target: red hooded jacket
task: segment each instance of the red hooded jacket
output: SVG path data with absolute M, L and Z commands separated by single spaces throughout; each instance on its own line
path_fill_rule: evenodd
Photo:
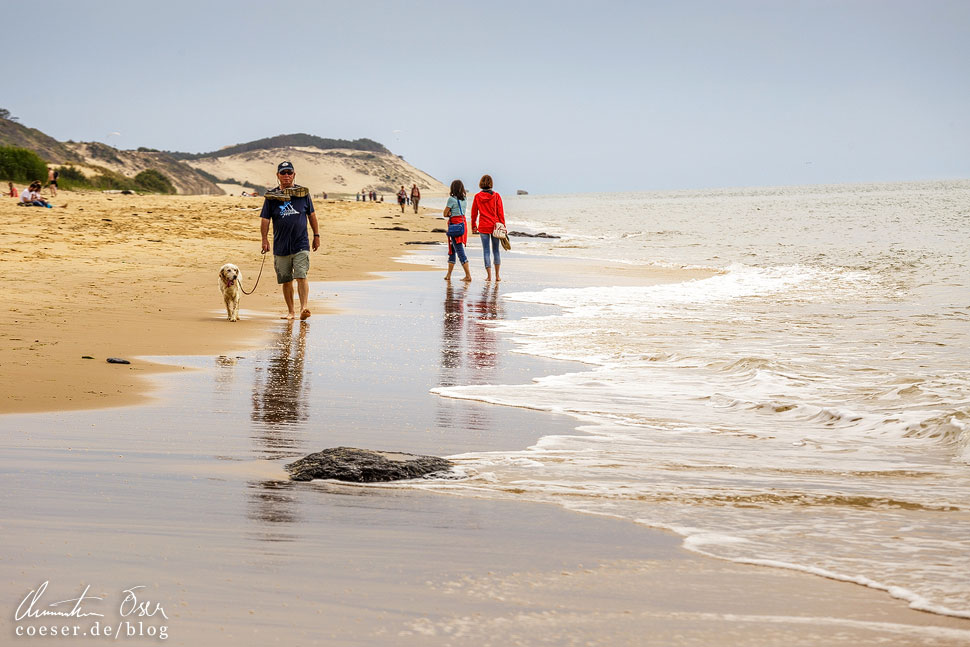
M 472 230 L 476 229 L 483 234 L 491 234 L 497 221 L 505 225 L 505 217 L 503 203 L 500 195 L 490 190 L 483 190 L 475 195 L 471 212 L 471 222 Z

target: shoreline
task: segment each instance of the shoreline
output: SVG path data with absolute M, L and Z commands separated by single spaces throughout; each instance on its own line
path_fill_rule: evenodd
M 287 325 L 269 314 L 258 320 L 267 334 L 242 357 L 177 356 L 170 371 L 191 370 L 192 375 L 158 379 L 133 419 L 132 410 L 59 411 L 10 417 L 20 434 L 12 435 L 4 499 L 13 513 L 5 524 L 12 549 L 1 565 L 9 589 L 58 571 L 103 585 L 117 558 L 125 561 L 122 575 L 147 578 L 158 595 L 187 605 L 176 622 L 193 636 L 179 644 L 258 644 L 249 633 L 289 624 L 293 638 L 327 636 L 308 624 L 322 613 L 331 635 L 323 644 L 447 644 L 451 638 L 523 640 L 580 635 L 592 641 L 604 635 L 633 643 L 646 632 L 662 643 L 724 637 L 724 644 L 814 644 L 874 644 L 891 635 L 901 644 L 961 644 L 970 624 L 912 610 L 884 593 L 800 573 L 742 565 L 687 553 L 673 533 L 547 505 L 476 498 L 474 503 L 400 487 L 372 488 L 322 482 L 294 486 L 274 468 L 309 448 L 348 443 L 379 447 L 393 442 L 410 452 L 501 451 L 557 429 L 576 430 L 569 416 L 450 400 L 425 393 L 427 400 L 416 400 L 426 374 L 438 382 L 525 380 L 572 363 L 509 354 L 511 343 L 478 323 L 506 310 L 547 312 L 549 308 L 498 302 L 496 284 L 448 285 L 414 264 L 398 265 L 388 253 L 387 263 L 413 272 L 393 272 L 363 289 L 314 280 L 310 294 L 336 291 L 341 297 L 326 326 Z M 556 259 L 516 259 L 516 275 L 547 266 L 540 285 L 572 284 L 579 262 L 566 271 Z M 297 596 L 289 609 L 260 578 L 286 579 Z M 257 602 L 235 594 L 218 602 L 202 598 L 227 593 L 206 578 L 230 579 L 233 590 L 258 592 Z M 99 505 L 76 492 L 98 493 L 113 502 L 93 524 L 86 515 L 99 513 Z M 72 547 L 66 556 L 58 542 L 37 542 L 38 537 L 63 535 Z M 488 349 L 470 360 L 464 356 L 468 338 Z M 345 592 L 332 599 L 309 581 L 322 581 Z M 501 283 L 503 292 L 526 289 L 516 276 Z M 284 398 L 292 388 L 307 402 L 305 411 Z M 424 330 L 439 321 L 443 304 L 445 319 L 439 334 Z M 123 526 L 139 540 L 127 540 L 115 531 Z M 414 526 L 416 516 L 434 521 L 430 527 Z M 398 342 L 371 348 L 360 340 Z M 30 495 L 38 479 L 50 484 Z M 210 325 L 229 325 L 213 313 Z M 204 559 L 191 553 L 205 544 Z M 372 633 L 360 635 L 362 621 Z
M 138 359 L 145 356 L 215 354 L 259 347 L 269 339 L 267 323 L 277 318 L 284 305 L 269 261 L 255 293 L 241 300 L 241 321 L 228 325 L 217 284 L 217 273 L 223 262 L 235 262 L 243 271 L 243 285 L 251 289 L 260 265 L 258 212 L 263 200 L 231 196 L 154 196 L 61 192 L 57 199 L 68 208 L 47 210 L 18 208 L 13 200 L 0 200 L 0 214 L 8 225 L 0 234 L 0 270 L 6 279 L 0 289 L 6 307 L 0 310 L 0 388 L 6 393 L 0 414 L 126 406 L 149 401 L 153 395 L 145 375 L 181 369 Z M 417 214 L 390 204 L 327 201 L 315 203 L 323 239 L 321 249 L 311 255 L 310 281 L 363 280 L 377 272 L 400 267 L 393 259 L 405 242 L 437 239 L 429 230 L 439 225 L 429 209 Z M 107 356 L 134 360 L 130 366 L 106 364 Z M 319 315 L 327 311 L 327 302 L 309 304 Z M 379 231 L 374 228 L 396 226 L 411 231 Z
M 449 455 L 462 451 L 508 451 L 551 433 L 575 433 L 575 420 L 565 415 L 442 398 L 427 392 L 427 382 L 519 382 L 576 365 L 512 353 L 513 341 L 488 332 L 482 320 L 548 313 L 548 307 L 491 299 L 493 285 L 447 286 L 435 272 L 391 272 L 381 282 L 331 284 L 342 306 L 323 325 L 274 323 L 274 343 L 239 357 L 177 358 L 194 371 L 159 376 L 159 398 L 143 407 L 7 416 L 17 433 L 3 439 L 7 466 L 0 470 L 0 500 L 9 512 L 3 525 L 8 549 L 0 564 L 5 598 L 15 601 L 47 578 L 58 592 L 89 581 L 93 594 L 112 599 L 113 592 L 136 583 L 149 586 L 151 598 L 176 611 L 167 624 L 174 644 L 265 644 L 267 635 L 312 644 L 447 645 L 460 638 L 469 644 L 567 642 L 578 637 L 593 644 L 641 644 L 645 635 L 658 644 L 788 645 L 962 644 L 970 635 L 970 622 L 915 611 L 882 592 L 792 571 L 736 564 L 689 553 L 675 534 L 634 523 L 516 499 L 445 496 L 409 484 L 368 486 L 322 481 L 291 483 L 279 469 L 294 456 L 327 446 L 350 445 Z M 519 290 L 528 264 L 559 268 L 558 263 L 518 260 L 509 290 Z M 392 345 L 361 344 L 360 340 L 395 339 Z M 473 356 L 463 352 L 472 341 L 482 350 Z

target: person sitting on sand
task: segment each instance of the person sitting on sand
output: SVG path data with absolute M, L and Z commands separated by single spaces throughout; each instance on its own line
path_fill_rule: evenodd
M 482 175 L 480 182 L 481 192 L 477 193 L 473 200 L 471 215 L 472 233 L 480 235 L 482 243 L 485 267 L 487 273 L 486 280 L 491 280 L 492 276 L 491 272 L 492 260 L 490 256 L 494 256 L 495 281 L 500 281 L 500 267 L 501 263 L 500 248 L 500 240 L 492 236 L 496 223 L 506 224 L 503 203 L 500 195 L 493 191 L 493 181 L 490 175 Z
M 14 187 L 12 182 L 8 182 L 8 191 L 4 195 L 14 198 L 18 198 L 19 194 L 18 190 Z
M 413 184 L 410 195 L 412 204 L 414 209 L 414 213 L 417 214 L 418 212 L 418 207 L 421 196 L 420 191 L 416 184 Z
M 307 306 L 309 290 L 307 276 L 309 268 L 311 243 L 308 238 L 307 221 L 313 229 L 312 251 L 319 249 L 320 239 L 318 223 L 308 188 L 294 184 L 295 172 L 292 162 L 284 161 L 278 165 L 277 177 L 280 185 L 276 188 L 266 192 L 261 214 L 262 253 L 270 251 L 268 238 L 269 226 L 272 221 L 274 265 L 278 282 L 281 286 L 288 314 L 281 318 L 293 320 L 296 316 L 293 295 L 293 282 L 296 281 L 300 304 L 300 319 L 305 321 L 311 314 Z
M 445 280 L 450 280 L 456 261 L 456 255 L 466 273 L 462 280 L 467 281 L 472 281 L 469 269 L 469 264 L 464 248 L 467 241 L 467 225 L 464 214 L 466 209 L 466 192 L 461 180 L 456 179 L 450 185 L 450 196 L 443 211 L 443 215 L 449 226 L 460 223 L 463 225 L 462 235 L 458 236 L 448 236 L 448 268 Z
M 407 193 L 403 185 L 402 185 L 399 192 L 397 193 L 397 197 L 398 203 L 401 209 L 401 213 L 404 214 L 405 205 L 407 198 Z
M 46 207 L 50 208 L 52 206 L 40 196 L 41 185 L 39 181 L 32 182 L 21 194 L 20 200 L 23 205 L 28 206 Z

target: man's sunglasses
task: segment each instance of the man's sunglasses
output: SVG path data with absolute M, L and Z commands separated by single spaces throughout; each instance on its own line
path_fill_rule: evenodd
M 281 175 L 293 175 L 295 171 L 291 170 L 285 170 L 287 169 L 279 171 L 280 176 Z

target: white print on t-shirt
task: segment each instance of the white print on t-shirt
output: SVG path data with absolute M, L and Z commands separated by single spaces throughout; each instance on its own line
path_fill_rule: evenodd
M 299 215 L 299 212 L 293 208 L 291 202 L 286 202 L 280 207 L 280 216 L 284 217 L 292 215 Z

